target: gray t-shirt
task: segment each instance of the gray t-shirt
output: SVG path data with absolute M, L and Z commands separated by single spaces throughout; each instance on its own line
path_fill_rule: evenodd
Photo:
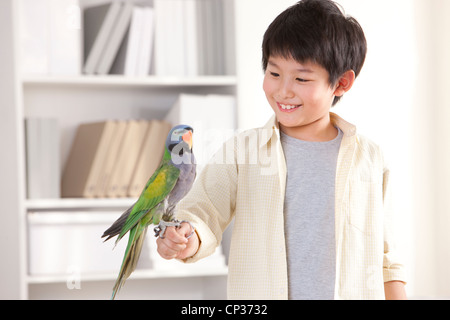
M 343 134 L 339 128 L 339 133 L 335 139 L 325 142 L 309 142 L 296 139 L 281 133 L 281 141 L 286 160 L 287 170 L 286 192 L 284 205 L 285 225 L 285 235 L 287 251 L 289 294 L 289 299 L 302 300 L 328 300 L 334 298 L 335 276 L 335 179 L 338 154 Z

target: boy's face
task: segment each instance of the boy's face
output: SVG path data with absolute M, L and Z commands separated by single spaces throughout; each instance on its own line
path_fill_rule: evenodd
M 263 88 L 270 104 L 276 115 L 282 131 L 291 136 L 299 139 L 313 141 L 323 141 L 332 140 L 336 135 L 336 129 L 331 125 L 329 112 L 333 101 L 336 94 L 339 94 L 336 89 L 338 85 L 332 87 L 329 83 L 329 76 L 327 71 L 320 65 L 313 63 L 299 63 L 295 60 L 291 58 L 287 59 L 280 57 L 270 57 L 265 75 Z

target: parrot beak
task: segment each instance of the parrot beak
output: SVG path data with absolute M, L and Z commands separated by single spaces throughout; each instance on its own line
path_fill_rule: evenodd
M 192 131 L 189 131 L 182 136 L 183 141 L 184 141 L 188 144 L 190 149 L 192 149 Z

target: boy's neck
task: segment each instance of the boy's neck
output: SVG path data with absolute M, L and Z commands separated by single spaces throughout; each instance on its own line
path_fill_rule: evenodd
M 289 136 L 300 140 L 314 142 L 323 142 L 330 141 L 336 138 L 338 134 L 338 129 L 332 124 L 329 113 L 328 115 L 315 121 L 315 122 L 306 125 L 295 127 L 286 127 L 279 123 L 280 129 L 284 134 Z

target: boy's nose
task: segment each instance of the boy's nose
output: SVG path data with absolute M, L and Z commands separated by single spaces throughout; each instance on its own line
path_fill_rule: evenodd
M 292 84 L 289 82 L 286 81 L 281 83 L 278 91 L 279 97 L 284 99 L 293 98 L 295 94 L 294 93 L 292 89 Z

